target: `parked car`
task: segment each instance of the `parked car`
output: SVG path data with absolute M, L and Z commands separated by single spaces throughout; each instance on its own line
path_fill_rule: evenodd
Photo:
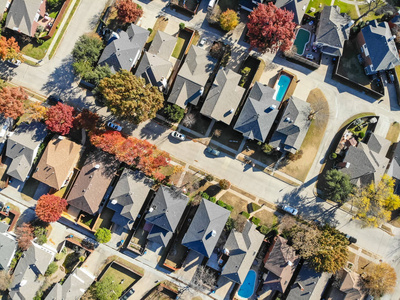
M 216 156 L 220 156 L 221 152 L 220 154 L 220 151 L 217 150 L 210 147 L 207 147 L 205 151 L 211 154 L 212 155 Z
M 48 97 L 47 102 L 51 105 L 57 105 L 57 103 L 61 103 L 61 105 L 64 101 L 58 96 L 53 94 Z
M 283 210 L 288 213 L 294 216 L 296 216 L 298 214 L 298 210 L 289 206 L 286 206 L 286 205 L 282 207 Z
M 357 243 L 357 239 L 347 234 L 345 234 L 345 237 L 349 240 L 350 244 L 352 244 Z
M 13 60 L 6 60 L 6 61 L 9 65 L 13 67 L 17 67 L 21 65 L 22 62 L 19 60 L 11 59 Z
M 112 122 L 109 122 L 105 125 L 109 128 L 116 131 L 120 131 L 118 132 L 122 131 L 122 127 L 119 125 Z
M 185 135 L 176 131 L 173 131 L 171 134 L 171 136 L 182 141 L 185 141 L 186 137 Z
M 132 295 L 136 292 L 135 291 L 133 288 L 131 288 L 118 299 L 122 300 L 126 300 Z
M 200 46 L 204 46 L 207 41 L 207 38 L 204 37 L 200 40 L 199 45 Z

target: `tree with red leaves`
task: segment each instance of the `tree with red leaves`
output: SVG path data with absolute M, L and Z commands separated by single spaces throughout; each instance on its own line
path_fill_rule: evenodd
M 21 53 L 20 52 L 20 48 L 14 37 L 12 37 L 8 39 L 6 37 L 2 36 L 0 38 L 0 59 L 3 60 L 9 60 L 14 61 L 18 60 L 23 61 L 23 58 Z
M 29 98 L 25 91 L 20 87 L 3 87 L 0 93 L 0 114 L 2 114 L 6 117 L 10 117 L 14 119 L 14 120 L 21 116 L 24 112 L 24 101 Z
M 34 237 L 34 229 L 32 225 L 25 223 L 22 224 L 22 225 L 16 228 L 15 233 L 17 237 L 18 245 L 19 248 L 23 251 L 27 251 L 32 244 L 32 241 Z
M 255 48 L 264 53 L 268 51 L 275 52 L 278 50 L 285 51 L 289 50 L 293 44 L 294 32 L 296 25 L 293 21 L 294 16 L 293 12 L 278 8 L 271 2 L 267 4 L 261 4 L 249 14 L 249 22 L 247 23 L 248 33 L 247 32 L 250 42 L 251 48 Z
M 139 5 L 135 3 L 131 0 L 118 0 L 116 5 L 118 12 L 117 10 L 117 15 L 119 20 L 125 23 L 132 23 L 136 21 L 137 19 L 143 15 L 143 10 L 140 5 Z
M 74 112 L 74 108 L 68 105 L 60 103 L 56 103 L 58 104 L 48 109 L 47 115 L 47 119 L 45 122 L 48 129 L 54 132 L 59 134 L 64 135 L 68 134 L 73 126 L 74 117 L 73 116 Z
M 41 196 L 37 202 L 35 210 L 36 214 L 40 220 L 46 222 L 50 223 L 51 222 L 55 222 L 59 220 L 63 211 L 67 205 L 67 201 L 57 196 L 53 195 L 46 194 Z
M 87 109 L 83 109 L 74 120 L 74 127 L 80 129 L 84 129 L 90 131 L 91 131 L 95 130 L 96 126 L 97 123 L 99 119 L 99 115 L 90 111 Z
M 104 151 L 114 155 L 118 152 L 122 143 L 124 143 L 125 139 L 121 134 L 120 132 L 114 131 L 107 131 L 102 133 L 96 134 L 92 134 L 90 138 L 92 144 L 98 148 Z

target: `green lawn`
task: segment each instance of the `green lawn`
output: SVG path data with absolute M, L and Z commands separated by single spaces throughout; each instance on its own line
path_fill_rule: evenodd
M 345 3 L 339 0 L 335 0 L 334 5 L 339 6 L 340 10 L 341 13 L 345 13 L 349 15 L 352 19 L 356 19 L 359 17 L 357 13 L 356 8 L 355 6 L 351 4 Z
M 114 282 L 120 283 L 121 286 L 123 291 L 124 291 L 132 284 L 139 279 L 139 276 L 128 270 L 118 265 L 113 264 L 112 266 L 108 268 L 104 275 L 101 277 L 103 278 L 107 276 L 111 276 L 114 278 Z M 123 283 L 121 283 L 122 281 L 123 279 Z
M 46 54 L 48 49 L 50 46 L 53 39 L 51 38 L 50 38 L 41 45 L 37 45 L 29 44 L 22 48 L 21 51 L 24 54 L 38 60 L 43 59 Z
M 176 58 L 177 59 L 179 58 L 181 53 L 183 49 L 182 49 L 185 43 L 185 40 L 182 38 L 178 37 L 176 45 L 173 52 L 172 53 L 172 57 Z
M 371 11 L 365 16 L 361 19 L 365 22 L 372 20 L 381 18 L 384 15 L 376 15 L 374 11 Z M 359 6 L 360 15 L 362 15 L 368 11 L 369 5 L 367 4 L 363 4 L 365 5 L 359 5 L 358 8 Z
M 322 10 L 324 6 L 330 6 L 331 4 L 331 0 L 321 0 L 319 1 L 315 0 L 311 0 L 306 10 L 306 13 L 312 16 L 314 16 L 316 12 L 318 12 Z M 314 8 L 315 10 L 313 13 L 311 10 L 311 8 Z M 321 4 L 321 7 L 318 6 Z

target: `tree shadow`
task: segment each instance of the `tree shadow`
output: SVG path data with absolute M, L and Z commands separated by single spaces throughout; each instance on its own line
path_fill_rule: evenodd
M 12 67 L 5 62 L 0 62 L 0 74 L 1 79 L 8 81 L 12 79 L 16 74 L 15 70 L 13 69 L 16 69 Z
M 164 133 L 167 131 L 167 128 L 164 126 L 155 122 L 150 121 L 141 129 L 140 133 L 140 137 L 143 139 L 154 140 L 158 138 Z

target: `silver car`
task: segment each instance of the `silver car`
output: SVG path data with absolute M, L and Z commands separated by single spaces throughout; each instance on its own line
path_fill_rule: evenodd
M 289 206 L 283 206 L 283 210 L 288 213 L 294 216 L 296 216 L 298 214 L 298 210 Z
M 118 131 L 122 131 L 122 127 L 120 125 L 110 122 L 108 122 L 107 124 L 107 128 L 108 127 L 113 130 Z
M 186 137 L 185 135 L 176 131 L 173 131 L 171 134 L 171 136 L 182 141 L 185 141 Z

